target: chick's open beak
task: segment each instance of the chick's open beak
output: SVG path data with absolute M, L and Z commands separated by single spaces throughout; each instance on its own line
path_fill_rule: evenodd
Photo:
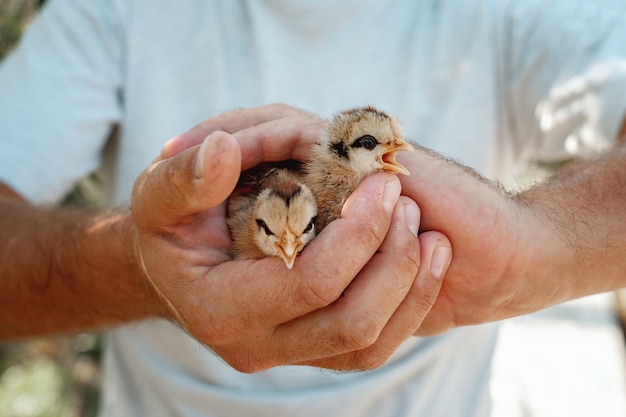
M 282 234 L 280 242 L 276 242 L 276 248 L 278 249 L 279 255 L 283 260 L 285 264 L 288 269 L 292 269 L 296 258 L 302 248 L 302 244 L 299 238 L 296 237 L 291 231 L 287 230 Z
M 400 151 L 412 151 L 414 150 L 412 146 L 406 142 L 399 143 L 395 143 L 389 146 L 379 157 L 379 161 L 381 164 L 383 170 L 405 175 L 410 175 L 410 172 L 402 165 L 396 161 L 396 153 Z

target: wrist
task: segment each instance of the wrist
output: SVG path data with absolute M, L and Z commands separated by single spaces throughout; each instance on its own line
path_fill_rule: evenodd
M 146 269 L 143 259 L 139 235 L 139 232 L 130 212 L 125 212 L 122 222 L 125 233 L 128 250 L 128 277 L 136 288 L 137 302 L 140 309 L 146 317 L 157 317 L 172 320 L 177 317 L 176 311 L 169 301 L 162 293 L 157 286 Z
M 69 333 L 102 329 L 127 322 L 149 317 L 164 316 L 164 309 L 138 262 L 136 233 L 128 211 L 116 210 L 95 210 L 68 208 L 44 209 L 26 203 L 5 201 L 0 207 L 3 234 L 11 239 L 0 239 L 0 256 L 13 261 L 1 263 L 0 300 L 4 308 L 0 312 L 0 339 L 12 339 L 59 333 Z
M 519 206 L 520 220 L 520 235 L 517 260 L 520 282 L 524 283 L 523 287 L 525 296 L 520 299 L 525 301 L 524 308 L 531 312 L 539 310 L 571 299 L 590 294 L 579 284 L 584 278 L 584 273 L 576 245 L 572 244 L 569 227 L 566 219 L 562 218 L 563 208 L 544 204 L 541 194 L 530 190 L 514 197 L 514 202 Z

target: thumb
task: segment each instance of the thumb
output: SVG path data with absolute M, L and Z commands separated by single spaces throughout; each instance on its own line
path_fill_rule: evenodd
M 178 223 L 188 216 L 217 206 L 227 198 L 233 190 L 240 175 L 241 163 L 241 151 L 233 135 L 219 131 L 211 134 L 199 145 L 188 149 L 172 157 L 154 163 L 140 174 L 134 185 L 131 202 L 131 211 L 139 227 L 149 230 L 157 230 L 161 227 Z

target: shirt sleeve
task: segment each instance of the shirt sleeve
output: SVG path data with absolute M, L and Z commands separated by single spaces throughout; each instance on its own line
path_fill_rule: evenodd
M 590 156 L 609 147 L 616 138 L 626 111 L 626 9 L 615 0 L 600 0 L 591 2 L 586 0 L 514 0 L 509 3 L 503 31 L 505 41 L 503 45 L 505 90 L 508 95 L 506 103 L 510 126 L 514 139 L 514 152 L 525 154 L 527 159 L 543 162 L 556 162 L 576 156 Z
M 75 182 L 95 169 L 99 163 L 101 150 L 113 125 L 119 121 L 122 107 L 121 90 L 123 67 L 123 28 L 114 1 L 100 0 L 50 0 L 32 24 L 19 45 L 0 65 L 0 179 L 11 186 L 32 202 L 50 204 L 58 202 L 71 188 Z

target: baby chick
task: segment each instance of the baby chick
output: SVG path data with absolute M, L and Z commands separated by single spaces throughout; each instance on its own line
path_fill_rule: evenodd
M 235 196 L 229 199 L 227 221 L 233 241 L 233 258 L 238 259 L 257 259 L 269 256 L 280 256 L 289 270 L 293 267 L 296 257 L 304 247 L 315 235 L 315 219 L 318 213 L 316 201 L 310 189 L 302 181 L 300 175 L 286 169 L 272 169 L 263 176 L 252 194 Z
M 395 160 L 395 154 L 400 151 L 413 149 L 404 139 L 401 125 L 395 118 L 370 106 L 342 111 L 331 120 L 325 132 L 313 147 L 310 160 L 305 166 L 305 181 L 316 197 L 319 213 L 315 225 L 318 233 L 329 223 L 340 216 L 344 202 L 360 182 L 366 177 L 376 171 L 389 171 L 409 176 L 409 171 Z

